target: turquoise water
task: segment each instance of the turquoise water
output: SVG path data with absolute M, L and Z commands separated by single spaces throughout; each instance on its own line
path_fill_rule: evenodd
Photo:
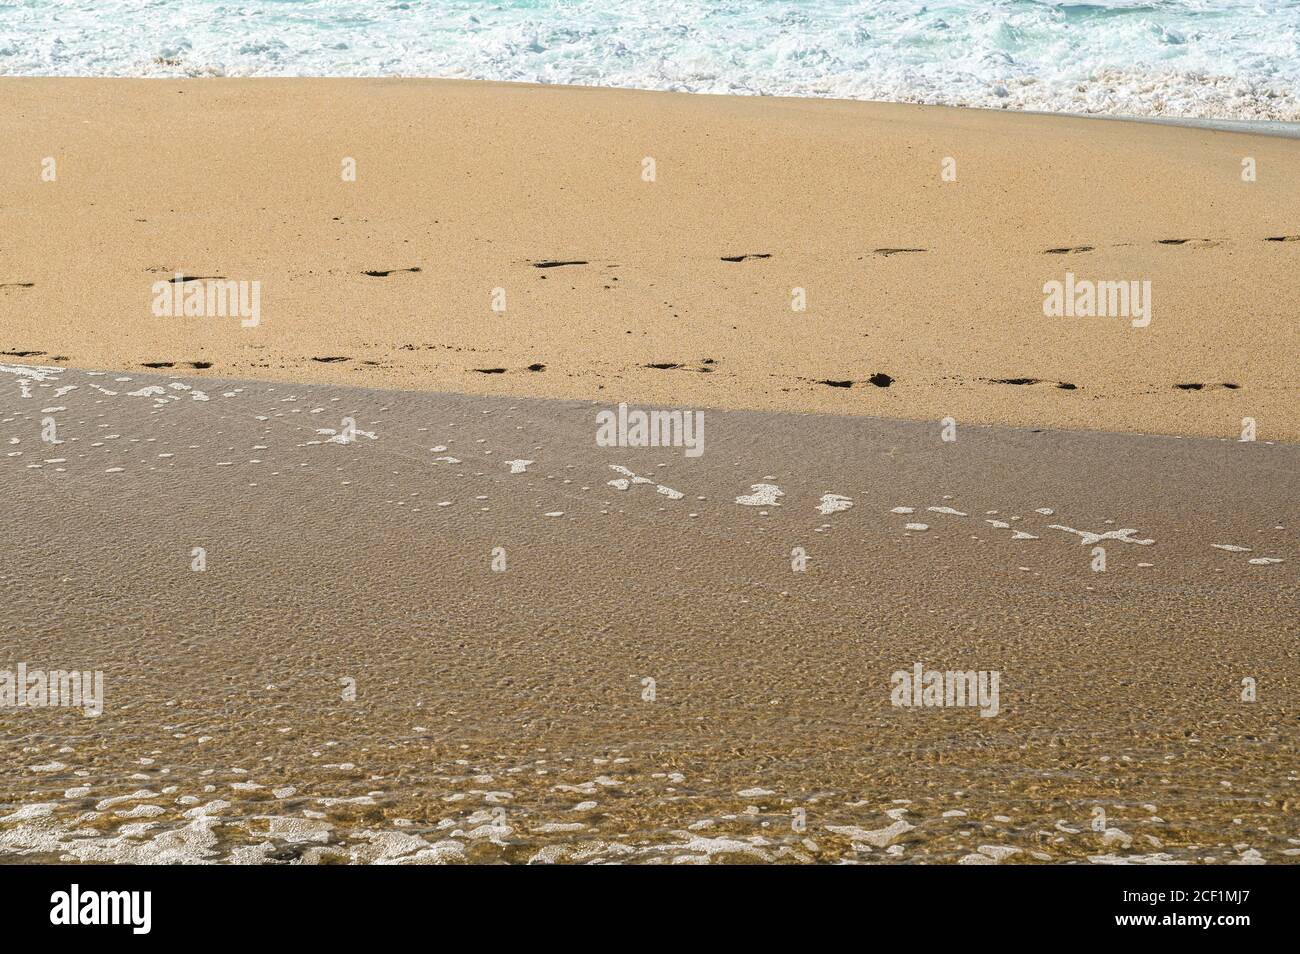
M 948 0 L 931 4 L 910 0 L 443 0 L 247 0 L 238 3 L 219 0 L 26 0 L 0 3 L 0 74 L 147 76 L 407 75 L 631 87 L 711 93 L 818 96 L 1150 116 L 1300 119 L 1300 0 L 1168 0 L 1055 3 L 1038 0 Z

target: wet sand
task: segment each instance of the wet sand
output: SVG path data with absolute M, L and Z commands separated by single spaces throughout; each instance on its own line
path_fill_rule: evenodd
M 0 853 L 6 861 L 338 861 L 1211 862 L 1294 862 L 1300 849 L 1296 819 L 1297 729 L 1295 476 L 1300 456 L 1295 444 L 958 425 L 956 442 L 943 442 L 939 425 L 858 417 L 706 410 L 703 454 L 596 446 L 596 403 L 344 388 L 333 384 L 10 370 L 0 372 L 0 531 L 1 665 L 103 670 L 106 708 L 98 719 L 65 709 L 0 709 Z M 891 706 L 891 673 L 923 668 L 999 672 L 999 710 Z M 1097 542 L 1105 548 L 1106 571 L 1091 569 Z M 1244 678 L 1256 683 L 1257 702 L 1241 701 Z M 62 445 L 40 440 L 48 416 Z M 193 571 L 194 547 L 206 550 L 206 569 Z
M 0 79 L 0 360 L 143 372 L 147 364 L 212 375 L 454 392 L 792 411 L 1238 438 L 1247 416 L 1265 439 L 1298 440 L 1296 355 L 1300 353 L 1300 150 L 1293 140 L 1199 128 L 904 105 L 407 79 L 168 80 Z M 154 317 L 151 285 L 179 273 L 262 283 L 262 316 L 257 328 L 230 319 Z M 1125 318 L 1045 318 L 1042 287 L 1069 274 L 1088 281 L 1150 281 L 1151 325 L 1134 329 Z

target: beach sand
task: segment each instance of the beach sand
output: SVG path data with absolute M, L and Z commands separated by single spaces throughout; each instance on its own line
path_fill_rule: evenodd
M 0 470 L 4 665 L 104 671 L 104 713 L 95 719 L 69 709 L 0 709 L 4 743 L 0 855 L 27 861 L 575 861 L 1294 862 L 1297 711 L 1294 444 L 970 427 L 945 444 L 930 425 L 857 417 L 710 411 L 703 452 L 597 447 L 594 404 L 225 380 L 63 372 L 22 384 L 0 373 Z M 998 709 L 893 706 L 893 672 L 924 669 L 999 672 Z M 60 446 L 39 442 L 43 417 L 57 418 Z M 1108 565 L 1097 573 L 1094 546 L 1100 536 Z
M 1297 843 L 1296 519 L 1300 151 L 1293 140 L 1204 129 L 928 107 L 417 80 L 157 80 L 0 79 L 0 568 L 0 667 L 102 671 L 104 713 L 0 705 L 0 859 L 11 861 L 455 862 L 1295 862 Z M 601 446 L 596 415 L 623 402 L 704 413 L 703 450 Z M 154 285 L 180 274 L 261 283 L 259 318 L 154 316 Z M 1045 317 L 1043 284 L 1077 279 L 1151 282 L 1151 319 Z M 991 706 L 896 705 L 896 674 L 996 673 L 1000 694 Z
M 0 82 L 0 359 L 139 372 L 144 364 L 201 365 L 214 375 L 477 393 L 883 416 L 917 419 L 1236 437 L 1249 416 L 1263 439 L 1295 440 L 1300 256 L 1300 238 L 1300 149 L 1293 140 L 1161 125 L 917 106 L 406 79 L 190 80 L 5 79 Z M 151 286 L 178 273 L 261 282 L 261 322 L 153 316 Z M 1094 281 L 1151 281 L 1152 323 L 1140 329 L 1124 318 L 1045 318 L 1043 285 L 1067 274 Z M 942 180 L 944 158 L 955 160 L 956 181 Z M 343 180 L 344 159 L 356 160 L 355 182 Z M 42 180 L 46 157 L 55 159 L 56 180 Z M 643 179 L 644 159 L 654 159 L 654 182 Z M 1247 158 L 1258 178 L 1242 181 Z M 807 310 L 791 309 L 800 288 Z

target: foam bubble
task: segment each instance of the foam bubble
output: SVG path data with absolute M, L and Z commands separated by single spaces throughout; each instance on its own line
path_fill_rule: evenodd
M 1049 529 L 1054 529 L 1080 536 L 1082 545 L 1091 545 L 1108 539 L 1145 546 L 1152 545 L 1155 541 L 1151 539 L 1137 539 L 1132 536 L 1139 531 L 1132 528 L 1126 528 L 1100 533 L 1079 530 L 1061 525 L 1049 525 Z
M 63 368 L 43 366 L 28 366 L 0 364 L 0 373 L 9 373 L 25 379 L 41 382 L 51 381 L 63 372 Z
M 776 484 L 758 483 L 750 486 L 752 493 L 735 497 L 735 503 L 746 506 L 779 506 L 779 498 L 785 496 L 784 492 Z
M 847 510 L 853 506 L 852 499 L 843 495 L 832 493 L 827 493 L 822 495 L 820 502 L 817 509 L 821 514 L 826 515 Z

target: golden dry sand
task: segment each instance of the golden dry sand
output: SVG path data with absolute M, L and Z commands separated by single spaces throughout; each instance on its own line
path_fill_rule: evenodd
M 1300 438 L 1296 414 L 1300 256 L 1300 234 L 1300 148 L 1290 140 L 1167 126 L 931 107 L 403 79 L 181 80 L 3 79 L 0 91 L 0 359 L 138 371 L 144 363 L 210 364 L 210 374 L 420 389 L 804 411 L 1237 437 L 1243 416 L 1257 419 L 1260 439 Z M 154 317 L 150 285 L 177 272 L 262 282 L 262 324 L 248 329 L 229 319 Z M 1125 318 L 1044 318 L 1042 285 L 1071 273 L 1090 280 L 1150 280 L 1154 307 L 1150 327 L 1133 329 Z M 807 311 L 791 310 L 793 288 L 806 290 Z M 956 181 L 941 180 L 944 157 L 956 160 Z M 57 180 L 42 181 L 44 158 L 56 159 Z M 1254 159 L 1258 181 L 1242 181 L 1243 159 Z M 356 182 L 342 179 L 344 158 L 356 159 Z M 493 289 L 505 290 L 506 311 L 492 311 Z M 654 182 L 642 179 L 645 156 L 654 159 Z M 556 259 L 586 264 L 536 268 Z

